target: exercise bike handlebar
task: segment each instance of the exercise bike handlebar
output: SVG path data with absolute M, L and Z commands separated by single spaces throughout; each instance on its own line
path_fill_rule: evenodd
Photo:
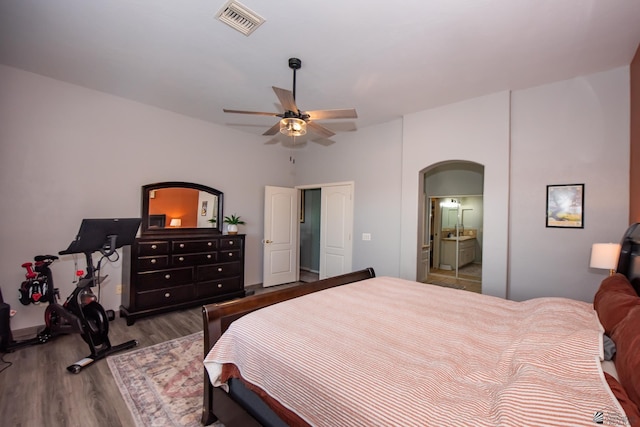
M 86 250 L 82 253 L 89 254 L 99 251 L 103 255 L 107 257 L 111 256 L 112 254 L 116 252 L 116 244 L 118 236 L 116 235 L 109 235 L 104 243 L 101 247 L 91 250 Z M 66 255 L 68 254 L 79 253 L 72 250 L 68 249 L 60 252 L 59 251 L 59 255 Z
M 116 250 L 116 244 L 118 236 L 116 235 L 109 235 L 108 237 L 107 235 L 107 240 L 104 244 L 100 250 L 100 251 L 104 256 L 108 257 L 113 254 Z

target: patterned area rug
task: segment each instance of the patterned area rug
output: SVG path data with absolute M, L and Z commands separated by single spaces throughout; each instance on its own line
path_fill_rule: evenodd
M 202 331 L 184 337 L 125 353 L 108 357 L 107 361 L 122 395 L 130 410 L 136 425 L 140 427 L 155 426 L 201 426 L 202 405 L 203 351 L 203 340 Z

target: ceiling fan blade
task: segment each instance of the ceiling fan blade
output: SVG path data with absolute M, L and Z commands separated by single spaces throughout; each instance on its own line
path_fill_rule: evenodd
M 276 124 L 269 129 L 263 133 L 263 135 L 268 136 L 275 135 L 279 133 L 280 127 L 280 122 L 277 122 Z
M 307 126 L 315 133 L 325 138 L 329 138 L 335 135 L 335 133 L 323 126 L 311 121 L 307 121 Z
M 355 109 L 335 109 L 331 110 L 323 110 L 307 111 L 303 113 L 309 115 L 311 120 L 337 119 L 354 119 L 358 117 Z
M 282 114 L 276 113 L 263 112 L 247 111 L 239 110 L 224 109 L 222 110 L 226 113 L 251 114 L 249 115 L 261 115 L 278 117 L 282 117 Z
M 273 89 L 281 104 L 285 111 L 291 111 L 299 115 L 298 107 L 296 105 L 295 100 L 291 91 L 273 86 Z

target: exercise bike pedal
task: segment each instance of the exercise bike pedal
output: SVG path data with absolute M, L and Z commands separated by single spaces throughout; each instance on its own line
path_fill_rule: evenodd
M 108 321 L 112 321 L 114 320 L 116 316 L 115 315 L 115 311 L 113 310 L 107 310 L 105 311 Z

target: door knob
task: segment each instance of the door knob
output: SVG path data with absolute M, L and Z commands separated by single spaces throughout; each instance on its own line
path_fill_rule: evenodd
M 273 242 L 270 240 L 264 240 L 264 243 L 269 244 Z

